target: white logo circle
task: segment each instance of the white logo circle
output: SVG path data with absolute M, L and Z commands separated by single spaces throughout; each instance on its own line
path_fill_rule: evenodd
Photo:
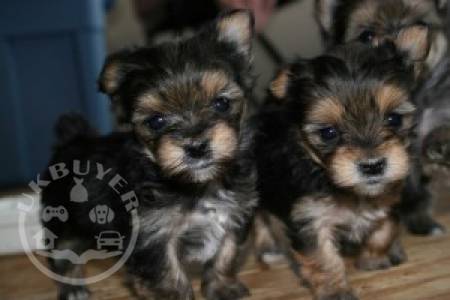
M 131 190 L 121 193 L 128 183 L 124 178 L 117 174 L 109 177 L 108 184 L 120 197 L 124 205 L 125 210 L 130 214 L 131 233 L 125 251 L 123 242 L 126 237 L 116 230 L 104 230 L 94 237 L 96 241 L 96 249 L 89 249 L 79 255 L 69 249 L 53 249 L 53 242 L 59 237 L 44 226 L 40 234 L 43 238 L 46 250 L 35 250 L 30 244 L 29 233 L 26 229 L 26 223 L 32 213 L 36 212 L 34 208 L 38 207 L 38 199 L 29 194 L 23 194 L 29 199 L 31 203 L 20 202 L 18 206 L 19 210 L 19 235 L 22 246 L 27 256 L 37 269 L 53 280 L 72 285 L 83 285 L 95 283 L 109 277 L 120 269 L 128 259 L 133 251 L 136 243 L 139 229 L 139 220 L 137 212 L 138 202 L 136 194 Z M 92 260 L 105 259 L 121 255 L 119 259 L 112 266 L 102 273 L 84 278 L 78 278 L 66 277 L 51 270 L 38 259 L 37 255 L 58 259 L 68 260 L 74 265 L 83 265 Z M 73 164 L 73 176 L 74 184 L 68 196 L 69 201 L 81 206 L 89 202 L 89 192 L 83 185 L 83 180 L 82 176 L 88 174 L 88 171 L 80 172 L 81 162 L 76 160 Z M 49 173 L 52 180 L 42 180 L 38 174 L 36 181 L 30 182 L 29 186 L 33 191 L 35 195 L 39 195 L 43 188 L 56 180 L 66 177 L 71 173 L 66 164 L 60 163 L 49 166 Z M 113 223 L 116 212 L 106 204 L 99 204 L 89 209 L 86 219 L 92 222 L 92 226 L 101 226 Z M 57 206 L 42 206 L 40 218 L 45 222 L 53 221 L 65 223 L 70 217 L 69 212 L 65 207 L 63 202 Z M 101 164 L 96 163 L 97 171 L 96 180 L 105 180 L 105 176 L 111 169 L 105 170 Z M 91 167 L 89 160 L 86 164 L 86 168 Z M 116 251 L 106 251 L 112 247 Z

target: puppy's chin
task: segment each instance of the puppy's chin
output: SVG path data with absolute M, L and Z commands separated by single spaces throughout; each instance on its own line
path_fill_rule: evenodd
M 187 172 L 188 176 L 188 180 L 189 179 L 194 183 L 202 183 L 207 182 L 213 180 L 219 176 L 221 172 L 220 173 L 220 168 L 214 165 L 210 165 L 210 166 L 202 168 L 194 169 L 192 169 Z
M 386 190 L 386 188 L 388 184 L 382 181 L 379 181 L 375 182 L 366 182 L 358 184 L 354 187 L 354 189 L 355 193 L 360 195 L 363 196 L 376 197 L 382 195 Z
M 163 165 L 160 165 L 163 173 L 166 178 L 172 178 L 181 181 L 181 182 L 198 184 L 199 183 L 206 183 L 218 179 L 223 173 L 226 167 L 222 164 L 217 162 L 207 161 L 202 162 L 190 163 L 183 163 L 179 164 L 176 168 L 167 168 Z

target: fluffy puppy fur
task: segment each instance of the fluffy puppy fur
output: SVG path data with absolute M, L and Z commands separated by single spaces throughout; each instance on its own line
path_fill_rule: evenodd
M 426 26 L 430 32 L 430 48 L 426 57 L 425 64 L 420 63 L 415 65 L 420 69 L 421 77 L 414 92 L 413 101 L 417 108 L 420 120 L 418 125 L 417 136 L 414 142 L 415 148 L 414 155 L 416 159 L 404 193 L 403 200 L 399 208 L 402 219 L 412 233 L 419 234 L 441 234 L 444 228 L 434 221 L 431 214 L 431 198 L 426 184 L 428 180 L 422 170 L 424 161 L 422 156 L 424 144 L 423 140 L 432 130 L 443 125 L 448 124 L 450 112 L 449 97 L 450 77 L 448 42 L 444 22 L 446 14 L 447 0 L 316 0 L 316 16 L 321 28 L 326 46 L 330 46 L 354 40 L 359 40 L 365 43 L 377 45 L 387 40 L 393 41 L 406 37 L 400 33 L 406 28 L 414 26 Z M 410 59 L 421 61 L 416 56 Z
M 409 150 L 411 130 L 414 125 L 414 106 L 410 101 L 410 86 L 415 77 L 414 66 L 404 60 L 391 45 L 375 48 L 355 42 L 335 49 L 315 59 L 297 61 L 279 73 L 271 85 L 271 96 L 259 118 L 259 132 L 256 137 L 256 151 L 261 209 L 258 221 L 269 225 L 270 233 L 257 235 L 261 244 L 267 243 L 265 236 L 271 236 L 273 245 L 281 246 L 291 261 L 299 260 L 300 268 L 296 270 L 313 293 L 315 299 L 340 300 L 356 299 L 348 283 L 342 254 L 356 255 L 356 267 L 366 270 L 384 269 L 403 262 L 406 258 L 398 237 L 398 219 L 393 208 L 400 201 L 404 180 L 407 176 L 410 168 Z M 428 39 L 426 34 L 419 36 L 419 41 Z M 265 249 L 270 249 L 271 245 L 266 245 Z
M 135 89 L 142 89 L 140 80 L 134 79 L 132 84 L 121 84 L 136 77 L 127 75 L 137 75 L 136 78 L 146 78 L 141 84 L 149 86 L 153 78 L 147 76 L 158 77 L 170 77 L 172 72 L 187 67 L 194 69 L 211 68 L 224 69 L 231 72 L 235 72 L 242 82 L 246 98 L 252 98 L 250 86 L 253 86 L 254 77 L 250 75 L 251 64 L 247 61 L 242 65 L 242 57 L 249 58 L 251 48 L 250 41 L 254 34 L 246 35 L 245 28 L 238 24 L 236 28 L 227 29 L 224 24 L 222 37 L 218 37 L 225 43 L 217 45 L 213 48 L 207 48 L 217 37 L 203 29 L 190 35 L 195 35 L 194 39 L 187 37 L 174 38 L 163 43 L 156 44 L 142 51 L 130 50 L 125 50 L 111 55 L 107 58 L 98 81 L 99 91 L 106 94 L 111 100 L 113 112 L 119 129 L 128 129 L 132 123 L 134 109 L 137 99 Z M 226 57 L 229 61 L 228 66 L 224 66 L 220 60 L 214 61 L 215 56 Z M 186 64 L 188 59 L 193 59 L 191 67 Z M 196 45 L 193 40 L 199 41 L 200 45 Z M 249 44 L 243 45 L 244 40 Z M 208 58 L 210 52 L 214 54 Z M 217 77 L 216 81 L 221 79 Z
M 89 160 L 91 167 L 82 178 L 89 193 L 89 201 L 84 204 L 70 202 L 66 199 L 73 185 L 73 172 L 43 187 L 42 202 L 44 206 L 66 206 L 70 218 L 64 224 L 54 219 L 42 224 L 59 237 L 56 246 L 58 250 L 70 249 L 81 254 L 87 249 L 95 249 L 93 237 L 106 228 L 118 231 L 130 238 L 130 216 L 124 209 L 123 199 L 111 189 L 111 176 L 120 175 L 124 181 L 116 182 L 115 188 L 136 192 L 136 198 L 132 205 L 137 208 L 140 224 L 136 245 L 126 264 L 131 284 L 138 295 L 149 299 L 194 299 L 186 264 L 196 264 L 202 268 L 202 293 L 206 299 L 237 299 L 248 294 L 248 290 L 237 278 L 237 272 L 257 200 L 255 193 L 255 171 L 249 150 L 252 132 L 247 122 L 246 105 L 251 92 L 250 61 L 250 49 L 254 20 L 248 11 L 236 11 L 224 15 L 190 39 L 116 54 L 109 58 L 99 79 L 101 88 L 118 100 L 129 104 L 129 113 L 133 123 L 133 133 L 115 133 L 99 138 L 79 116 L 65 116 L 57 126 L 59 141 L 50 164 L 71 165 L 75 159 L 85 165 Z M 115 211 L 115 222 L 102 226 L 95 226 L 88 219 L 89 211 L 98 205 L 107 205 Z M 60 275 L 80 277 L 81 267 L 64 260 L 50 259 L 49 263 L 53 271 Z M 59 283 L 59 299 L 86 299 L 88 294 L 86 287 Z M 100 164 L 107 170 L 102 181 L 98 180 L 94 166 Z M 51 178 L 51 171 L 44 178 Z
M 424 159 L 424 173 L 430 176 L 434 173 L 442 171 L 446 176 L 449 176 L 450 164 L 450 126 L 442 126 L 432 131 L 426 138 L 424 142 L 424 151 L 423 155 Z

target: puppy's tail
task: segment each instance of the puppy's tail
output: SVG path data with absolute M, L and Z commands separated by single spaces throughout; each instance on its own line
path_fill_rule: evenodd
M 56 142 L 56 146 L 59 146 L 67 144 L 81 137 L 92 137 L 98 135 L 97 131 L 93 128 L 85 118 L 79 114 L 75 113 L 69 113 L 61 116 L 56 123 L 55 128 L 54 128 L 57 141 Z

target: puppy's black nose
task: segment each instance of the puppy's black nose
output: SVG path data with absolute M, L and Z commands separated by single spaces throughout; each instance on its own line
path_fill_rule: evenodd
M 387 163 L 385 158 L 381 158 L 379 159 L 373 159 L 359 163 L 358 167 L 361 173 L 367 176 L 374 176 L 381 175 L 384 173 Z
M 203 142 L 201 143 L 192 144 L 186 145 L 184 146 L 184 150 L 187 155 L 192 158 L 198 159 L 202 158 L 207 155 L 208 151 L 208 144 L 207 142 Z

